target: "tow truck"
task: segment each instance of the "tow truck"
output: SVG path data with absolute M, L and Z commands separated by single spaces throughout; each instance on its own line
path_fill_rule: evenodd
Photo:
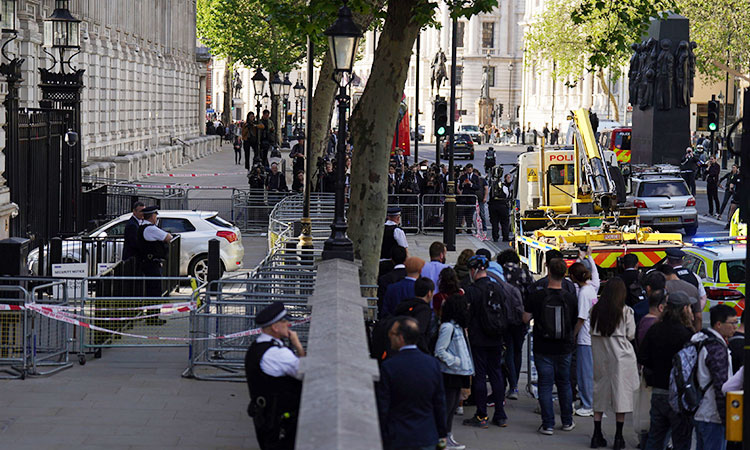
M 627 253 L 635 254 L 643 268 L 652 267 L 664 259 L 669 247 L 683 248 L 682 234 L 676 233 L 660 233 L 640 226 L 636 208 L 624 206 L 626 198 L 624 180 L 617 165 L 617 158 L 614 152 L 603 150 L 597 144 L 587 110 L 581 109 L 572 112 L 572 146 L 545 148 L 543 141 L 539 150 L 519 155 L 514 213 L 515 245 L 522 262 L 534 273 L 541 274 L 545 272 L 544 253 L 551 249 L 561 250 L 568 265 L 578 258 L 579 250 L 590 250 L 602 278 L 614 275 L 619 259 Z

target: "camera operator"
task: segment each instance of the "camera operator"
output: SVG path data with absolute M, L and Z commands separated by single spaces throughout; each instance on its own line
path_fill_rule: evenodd
M 422 191 L 423 197 L 422 201 L 424 205 L 440 205 L 441 201 L 440 193 L 441 195 L 443 192 L 443 187 L 442 180 L 439 169 L 435 164 L 428 172 L 425 177 L 424 189 Z M 440 207 L 426 207 L 424 210 L 424 226 L 429 227 L 437 226 L 440 222 Z
M 321 174 L 322 178 L 321 183 L 322 192 L 335 193 L 336 177 L 334 168 L 335 160 L 333 162 L 329 161 L 326 161 L 325 166 L 325 172 Z
M 292 148 L 289 156 L 293 162 L 292 173 L 297 173 L 300 171 L 304 171 L 305 163 L 305 156 L 304 152 L 305 142 L 305 135 L 300 135 L 296 144 Z
M 249 187 L 252 191 L 253 189 L 263 190 L 265 186 L 265 171 L 263 167 L 260 163 L 256 163 L 252 168 L 252 172 L 248 175 Z
M 685 155 L 680 163 L 680 168 L 682 176 L 689 188 L 692 196 L 696 196 L 696 185 L 695 181 L 696 171 L 701 163 L 699 158 L 693 152 L 692 147 L 687 147 Z
M 462 223 L 465 222 L 465 227 L 470 230 L 473 224 L 473 217 L 475 210 L 474 206 L 478 199 L 480 184 L 479 178 L 473 172 L 473 165 L 470 163 L 463 167 L 464 173 L 458 177 L 458 183 L 457 188 L 460 195 L 456 204 L 464 206 L 459 207 L 457 228 L 462 227 Z M 456 233 L 460 232 L 458 228 Z M 466 232 L 471 233 L 471 231 Z

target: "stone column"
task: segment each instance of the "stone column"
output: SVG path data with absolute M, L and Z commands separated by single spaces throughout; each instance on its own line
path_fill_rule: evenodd
M 199 131 L 201 135 L 205 135 L 206 133 L 205 107 L 206 91 L 206 84 L 207 78 L 205 74 L 199 77 L 199 95 L 197 107 L 197 114 L 199 126 Z

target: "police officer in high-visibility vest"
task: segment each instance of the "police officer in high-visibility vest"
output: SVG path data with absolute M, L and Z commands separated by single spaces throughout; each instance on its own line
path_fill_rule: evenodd
M 150 206 L 143 209 L 143 223 L 138 230 L 138 255 L 139 266 L 143 275 L 147 277 L 162 277 L 162 263 L 167 257 L 167 244 L 174 238 L 171 234 L 161 229 L 156 225 L 158 208 L 155 206 Z M 151 297 L 156 297 L 161 296 L 161 280 L 146 281 L 146 296 Z
M 253 418 L 257 440 L 262 450 L 275 449 L 293 449 L 295 440 L 302 384 L 298 378 L 299 358 L 305 356 L 305 352 L 296 333 L 291 330 L 286 311 L 282 302 L 276 301 L 256 315 L 256 325 L 261 328 L 261 334 L 250 346 L 245 357 L 245 369 L 250 395 L 250 402 L 247 413 Z M 289 339 L 292 349 L 286 347 L 282 339 Z
M 667 263 L 674 268 L 678 278 L 691 284 L 697 288 L 701 308 L 699 309 L 702 311 L 706 304 L 707 300 L 707 295 L 703 284 L 703 280 L 695 273 L 684 267 L 683 266 L 683 257 L 685 256 L 685 252 L 678 248 L 668 248 L 666 251 Z

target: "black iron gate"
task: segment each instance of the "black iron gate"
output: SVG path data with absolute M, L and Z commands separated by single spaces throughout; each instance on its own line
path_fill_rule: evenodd
M 76 164 L 76 156 L 77 146 L 69 147 L 63 140 L 68 129 L 75 129 L 75 112 L 71 110 L 41 109 L 23 109 L 18 112 L 18 147 L 8 146 L 6 150 L 7 166 L 6 173 L 12 201 L 19 205 L 19 215 L 11 221 L 11 236 L 27 237 L 36 243 L 48 241 L 50 237 L 78 232 L 76 212 L 80 195 L 80 176 L 80 166 Z

